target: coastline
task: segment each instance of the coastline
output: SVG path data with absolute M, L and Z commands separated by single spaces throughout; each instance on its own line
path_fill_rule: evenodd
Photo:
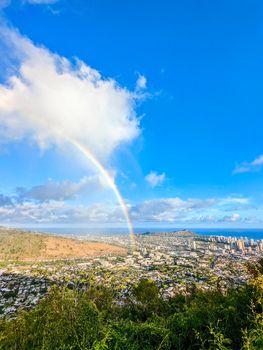
M 169 233 L 182 230 L 191 231 L 199 235 L 208 236 L 219 236 L 229 237 L 244 238 L 258 240 L 263 240 L 263 229 L 254 229 L 224 228 L 175 228 L 163 228 L 149 227 L 139 228 L 135 227 L 133 232 L 137 235 L 141 234 L 145 232 L 157 233 L 161 233 L 165 232 Z M 25 227 L 21 230 L 29 231 L 33 232 L 46 233 L 65 236 L 87 238 L 102 236 L 109 236 L 128 235 L 128 230 L 125 228 L 99 228 L 77 227 Z

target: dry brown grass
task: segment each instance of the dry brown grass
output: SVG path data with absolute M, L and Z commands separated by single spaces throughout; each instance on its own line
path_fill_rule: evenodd
M 104 243 L 94 242 L 61 237 L 45 234 L 40 234 L 15 231 L 6 231 L 0 230 L 0 260 L 38 261 L 47 260 L 72 259 L 77 258 L 84 258 L 107 255 L 113 254 L 120 255 L 125 255 L 128 251 L 124 248 Z

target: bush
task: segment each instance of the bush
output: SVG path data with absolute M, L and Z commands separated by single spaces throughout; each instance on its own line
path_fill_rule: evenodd
M 100 337 L 102 328 L 98 310 L 94 304 L 84 295 L 70 290 L 64 289 L 53 288 L 46 298 L 39 303 L 35 310 L 21 314 L 18 318 L 10 322 L 2 321 L 1 326 L 1 349 L 40 349 L 44 350 L 53 349 L 90 349 L 95 341 Z
M 196 290 L 189 296 L 179 295 L 168 300 L 161 297 L 157 285 L 151 280 L 141 280 L 140 283 L 131 288 L 130 296 L 117 303 L 112 289 L 95 285 L 86 292 L 79 292 L 65 288 L 53 287 L 34 310 L 21 313 L 15 320 L 0 320 L 0 349 L 25 350 L 67 350 L 103 350 L 107 349 L 122 350 L 149 350 L 153 349 L 166 350 L 202 349 L 219 350 L 258 350 L 263 349 L 263 325 L 262 304 L 263 296 L 262 277 L 258 265 L 250 283 L 237 289 L 230 289 L 223 293 L 217 289 L 204 292 Z

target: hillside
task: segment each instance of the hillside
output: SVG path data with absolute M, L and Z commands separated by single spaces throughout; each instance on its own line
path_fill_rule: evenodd
M 193 231 L 184 230 L 180 230 L 178 231 L 174 231 L 173 234 L 174 236 L 181 237 L 190 237 L 188 238 L 192 237 L 192 238 L 196 236 L 196 233 L 192 232 Z
M 99 256 L 111 254 L 126 254 L 126 249 L 124 248 L 108 244 L 80 240 L 62 237 L 46 234 L 34 233 L 21 231 L 14 229 L 10 229 L 0 228 L 0 260 L 38 261 L 45 260 L 70 259 L 75 258 L 81 258 Z

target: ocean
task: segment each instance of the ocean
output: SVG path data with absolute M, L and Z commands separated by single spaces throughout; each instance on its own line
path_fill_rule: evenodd
M 125 228 L 102 228 L 68 227 L 28 227 L 24 229 L 27 229 L 33 231 L 52 233 L 60 235 L 71 236 L 84 236 L 88 237 L 101 236 L 119 235 L 128 234 L 128 230 Z M 218 229 L 214 228 L 189 228 L 190 231 L 203 235 L 234 237 L 240 238 L 241 237 L 247 237 L 248 239 L 263 240 L 263 229 L 232 229 L 222 228 Z M 146 232 L 170 232 L 183 229 L 181 228 L 156 228 L 152 227 L 136 228 L 135 226 L 134 230 L 135 234 L 140 234 Z

